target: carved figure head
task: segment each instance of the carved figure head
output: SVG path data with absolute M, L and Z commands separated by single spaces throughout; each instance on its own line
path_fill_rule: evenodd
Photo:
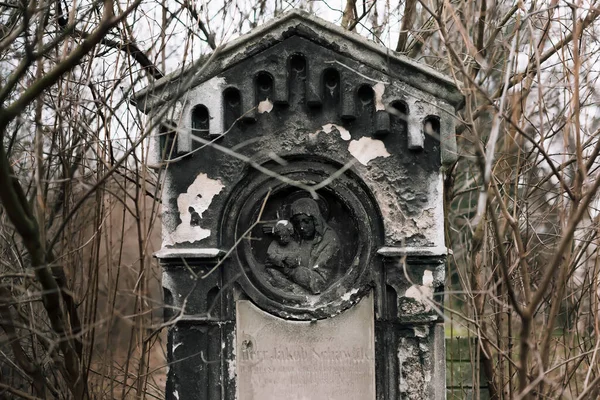
M 302 239 L 306 239 L 309 240 L 315 238 L 315 236 L 322 236 L 324 228 L 325 222 L 323 219 L 317 202 L 309 198 L 302 198 L 293 202 L 291 206 L 292 222 L 296 230 Z
M 278 220 L 273 229 L 273 233 L 277 241 L 281 245 L 286 245 L 291 242 L 293 237 L 294 232 L 294 228 L 291 222 L 287 220 Z

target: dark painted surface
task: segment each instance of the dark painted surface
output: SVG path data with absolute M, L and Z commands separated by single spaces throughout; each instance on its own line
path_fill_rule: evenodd
M 209 104 L 188 103 L 191 133 L 181 132 L 176 141 L 191 140 L 190 150 L 200 148 L 197 139 L 214 140 L 217 145 L 236 151 L 237 158 L 210 145 L 171 164 L 167 170 L 168 189 L 163 200 L 164 226 L 167 236 L 181 223 L 210 230 L 209 238 L 175 243 L 174 249 L 218 248 L 229 252 L 226 257 L 163 260 L 166 318 L 174 322 L 169 331 L 168 355 L 170 364 L 167 392 L 167 399 L 234 400 L 236 395 L 235 301 L 247 298 L 269 313 L 292 320 L 323 319 L 345 311 L 373 289 L 375 302 L 376 383 L 378 400 L 443 398 L 444 359 L 439 346 L 440 296 L 434 295 L 434 304 L 425 299 L 428 291 L 441 292 L 444 281 L 444 256 L 384 257 L 376 253 L 382 246 L 440 246 L 432 237 L 443 224 L 432 210 L 443 197 L 432 198 L 441 166 L 440 143 L 434 136 L 425 135 L 422 147 L 409 148 L 410 115 L 417 112 L 406 104 L 419 105 L 400 85 L 390 84 L 398 78 L 373 68 L 340 51 L 340 43 L 330 43 L 317 31 L 289 30 L 280 41 L 261 41 L 215 75 L 227 82 L 218 97 L 223 102 L 224 137 L 212 137 L 208 131 L 214 119 L 206 115 Z M 295 200 L 311 196 L 285 180 L 290 179 L 308 186 L 319 183 L 331 176 L 337 177 L 317 191 L 321 211 L 310 216 L 335 232 L 335 251 L 336 271 L 315 286 L 285 273 L 291 283 L 272 283 L 265 263 L 274 240 L 273 228 L 277 221 L 296 217 L 290 210 Z M 201 173 L 224 186 L 205 210 L 190 210 L 190 221 L 181 221 L 177 200 Z M 355 160 L 356 153 L 349 150 L 349 143 L 366 138 L 380 140 L 386 151 L 364 165 Z M 441 111 L 412 123 L 424 124 L 427 117 L 432 117 L 434 131 L 450 123 Z M 386 82 L 384 96 L 378 99 L 373 86 L 378 82 Z M 270 112 L 258 113 L 257 104 L 268 100 L 272 105 Z M 294 221 L 294 245 L 300 243 L 301 230 Z M 160 140 L 163 155 L 175 138 Z M 414 70 L 405 70 L 421 81 L 427 77 Z M 350 161 L 355 162 L 345 172 L 336 172 Z M 377 110 L 378 102 L 396 111 Z M 291 259 L 302 252 L 288 249 Z M 325 124 L 338 125 L 326 132 Z M 267 175 L 256 166 L 272 171 Z M 384 57 L 376 62 L 386 65 Z

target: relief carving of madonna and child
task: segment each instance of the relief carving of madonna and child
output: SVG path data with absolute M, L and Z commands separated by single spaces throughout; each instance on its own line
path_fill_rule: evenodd
M 268 247 L 265 263 L 268 282 L 273 286 L 297 294 L 308 294 L 317 295 L 327 289 L 336 279 L 342 259 L 340 255 L 340 241 L 338 235 L 327 223 L 320 210 L 317 202 L 310 198 L 301 198 L 294 201 L 290 207 L 290 220 L 283 219 L 276 222 L 272 230 L 273 240 Z

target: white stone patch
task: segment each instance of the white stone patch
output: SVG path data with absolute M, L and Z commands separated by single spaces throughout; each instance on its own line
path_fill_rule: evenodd
M 391 155 L 386 149 L 384 143 L 380 140 L 367 137 L 363 137 L 358 140 L 354 140 L 349 143 L 348 150 L 360 163 L 366 166 L 370 161 L 381 156 L 385 158 Z
M 206 238 L 210 236 L 211 231 L 200 226 L 203 214 L 209 207 L 213 199 L 224 187 L 220 180 L 211 179 L 204 173 L 200 173 L 188 188 L 186 192 L 179 195 L 177 202 L 181 222 L 171 234 L 166 236 L 164 245 L 172 245 L 178 243 L 188 242 L 192 243 Z M 193 218 L 195 225 L 191 223 Z
M 339 132 L 341 139 L 347 141 L 351 139 L 350 133 L 347 129 L 342 126 L 330 123 L 322 126 L 322 131 L 326 133 L 330 133 L 335 128 Z
M 272 233 L 274 233 L 275 227 L 280 226 L 287 227 L 291 225 L 291 222 L 287 220 L 280 220 L 278 221 L 277 221 L 274 228 Z M 318 264 L 314 267 L 316 268 L 318 265 Z
M 179 400 L 179 394 L 177 390 L 174 390 L 173 395 L 177 400 Z
M 414 335 L 419 338 L 426 338 L 429 334 L 429 327 L 426 325 L 422 326 L 415 326 L 413 327 Z M 427 351 L 427 348 L 424 350 Z
M 401 206 L 393 195 L 384 190 L 377 190 L 374 192 L 382 209 L 383 215 L 391 215 L 396 214 L 395 221 L 401 221 L 403 222 L 386 223 L 386 234 L 393 240 L 401 241 L 415 234 L 421 234 L 436 248 L 443 248 L 445 242 L 443 222 L 444 216 L 442 193 L 443 179 L 442 174 L 436 173 L 427 178 L 427 202 L 423 204 L 422 212 L 417 216 L 408 218 L 403 215 L 398 215 L 401 209 Z
M 429 240 L 433 242 L 437 246 L 444 246 L 445 240 L 443 223 L 444 219 L 443 200 L 442 194 L 443 180 L 442 174 L 436 174 L 431 177 L 428 186 L 428 193 L 427 198 L 429 207 L 424 210 L 422 217 L 417 220 L 417 226 L 424 231 Z
M 273 109 L 273 104 L 268 98 L 258 103 L 257 109 L 258 113 L 262 114 L 263 113 L 270 113 Z
M 162 286 L 170 291 L 172 291 L 174 286 L 176 286 L 171 278 L 172 277 L 163 270 L 162 277 Z
M 433 272 L 429 270 L 425 270 L 422 280 L 422 285 L 415 284 L 410 287 L 406 291 L 404 295 L 406 297 L 412 298 L 421 303 L 425 306 L 425 311 L 431 311 L 431 300 L 433 297 Z
M 373 86 L 373 89 L 375 97 L 375 107 L 376 111 L 381 111 L 385 110 L 385 106 L 383 102 L 383 95 L 385 91 L 385 87 L 384 83 L 380 82 Z
M 349 301 L 351 298 L 351 296 L 357 293 L 358 293 L 358 289 L 354 288 L 356 289 L 353 289 L 349 292 L 341 296 L 341 300 L 344 301 Z
M 428 286 L 432 287 L 434 279 L 433 278 L 433 272 L 429 270 L 425 270 L 422 281 L 424 286 Z
M 231 343 L 233 344 L 232 349 L 232 353 L 233 357 L 227 360 L 228 375 L 230 379 L 233 379 L 237 374 L 235 359 L 236 359 L 236 345 L 237 347 L 236 338 L 236 334 L 235 327 L 234 329 L 231 333 Z
M 230 359 L 226 361 L 228 365 L 227 365 L 229 377 L 233 378 L 234 377 L 237 375 L 235 361 L 232 359 Z
M 427 309 L 428 311 L 430 308 L 428 303 L 428 299 L 429 299 L 433 293 L 432 289 L 428 287 L 419 285 L 413 285 L 408 289 L 407 289 L 404 296 L 407 297 L 412 298 L 428 306 Z

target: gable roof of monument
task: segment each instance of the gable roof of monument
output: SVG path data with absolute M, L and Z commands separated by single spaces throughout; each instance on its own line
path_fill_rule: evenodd
M 301 36 L 370 67 L 385 73 L 393 79 L 405 82 L 411 86 L 445 100 L 457 109 L 461 109 L 464 98 L 456 84 L 452 79 L 430 67 L 373 42 L 354 32 L 348 31 L 302 10 L 294 9 L 236 39 L 218 47 L 213 53 L 203 56 L 183 72 L 174 72 L 158 80 L 134 95 L 131 100 L 141 110 L 146 113 L 217 75 L 222 71 L 296 35 Z

